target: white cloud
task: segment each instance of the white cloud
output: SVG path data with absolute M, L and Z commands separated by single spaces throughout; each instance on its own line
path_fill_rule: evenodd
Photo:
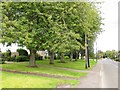
M 106 25 L 102 26 L 103 30 L 106 30 L 98 37 L 97 41 L 98 45 L 97 43 L 98 47 L 97 45 L 98 49 L 99 49 L 103 51 L 115 49 L 116 50 L 118 50 L 118 1 L 116 0 L 117 1 L 113 0 L 109 0 L 108 2 L 108 0 L 103 3 L 105 4 L 102 4 L 102 8 L 101 9 L 102 13 L 105 13 L 101 15 L 103 16 L 101 17 L 105 18 L 103 21 L 103 23 Z

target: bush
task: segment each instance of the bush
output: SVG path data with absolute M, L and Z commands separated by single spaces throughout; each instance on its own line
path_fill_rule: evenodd
M 50 56 L 48 56 L 48 59 L 50 59 Z
M 28 56 L 16 56 L 16 57 L 15 61 L 20 62 L 25 61 L 29 61 Z
M 1 56 L 4 61 L 9 61 L 10 59 L 9 52 L 5 52 L 1 54 L 3 55 Z
M 65 59 L 69 59 L 69 56 L 65 56 Z
M 0 60 L 0 64 L 4 64 L 5 62 L 1 57 Z
M 11 56 L 8 56 L 7 58 L 8 60 L 6 61 L 11 61 Z
M 11 51 L 9 49 L 7 50 L 8 56 L 11 56 Z
M 11 61 L 11 51 L 9 50 L 7 50 L 7 52 L 2 53 L 2 59 L 5 61 Z
M 17 56 L 12 56 L 11 58 L 10 56 L 10 61 L 15 61 L 16 57 Z
M 4 61 L 3 56 L 1 52 L 0 53 L 0 64 L 4 64 L 5 63 L 5 59 Z
M 19 56 L 28 56 L 28 52 L 24 49 L 17 49 L 17 51 L 19 54 Z
M 1 55 L 0 60 L 0 64 L 4 64 L 5 62 L 5 61 L 2 57 Z
M 1 51 L 0 53 L 1 53 L 0 57 L 1 56 L 0 60 L 0 64 L 1 62 L 2 64 L 6 62 L 4 61 L 11 61 L 11 51 L 10 50 L 6 50 L 8 51 L 3 53 Z
M 115 61 L 119 61 L 120 63 L 120 58 L 116 58 Z
M 45 56 L 45 59 L 48 59 L 48 56 Z

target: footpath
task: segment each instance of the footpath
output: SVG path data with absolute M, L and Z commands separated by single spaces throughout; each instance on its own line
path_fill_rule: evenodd
M 77 84 L 76 88 L 100 88 L 101 86 L 101 64 L 99 60 L 98 62 L 91 70 L 87 71 L 88 75 L 87 73 L 87 76 L 80 78 L 79 81 L 78 86 Z M 61 86 L 56 87 L 58 88 L 72 88 L 72 86 L 70 85 L 63 85 Z M 86 72 L 85 70 L 82 70 L 82 72 Z M 79 71 L 78 70 L 78 72 L 79 72 Z
M 100 88 L 101 86 L 101 75 L 100 77 L 101 73 L 100 71 L 101 69 L 101 64 L 98 60 L 98 63 L 94 66 L 90 72 L 88 72 L 87 76 L 83 78 L 81 78 L 79 83 L 77 87 L 78 88 Z

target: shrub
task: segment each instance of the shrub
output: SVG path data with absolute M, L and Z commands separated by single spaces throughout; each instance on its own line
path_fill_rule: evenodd
M 65 56 L 65 59 L 69 59 L 69 56 Z
M 0 64 L 4 64 L 5 62 L 1 57 L 0 60 Z
M 1 55 L 0 62 L 1 64 L 2 62 L 2 64 L 6 62 L 4 61 L 11 61 L 11 51 L 10 50 L 6 50 L 8 51 L 3 53 L 1 51 L 0 53 L 0 57 Z
M 8 56 L 7 58 L 8 60 L 6 61 L 11 61 L 11 56 Z
M 50 56 L 48 56 L 48 59 L 50 59 Z
M 15 61 L 20 62 L 25 61 L 29 61 L 28 56 L 16 56 L 16 57 Z
M 4 52 L 3 54 L 2 52 L 2 57 L 1 58 L 5 61 L 14 61 L 12 60 L 11 60 L 11 56 L 9 56 L 9 52 Z
M 48 56 L 45 56 L 45 59 L 48 59 Z
M 3 59 L 3 55 L 0 51 L 0 64 L 4 64 L 5 62 L 4 57 Z
M 19 56 L 28 56 L 28 52 L 24 49 L 17 49 L 17 51 L 19 54 Z
M 9 52 L 5 52 L 3 53 L 2 54 L 2 59 L 5 61 L 9 61 L 10 59 Z
M 15 56 L 11 56 L 13 57 L 10 57 L 10 61 L 15 61 L 16 57 Z
M 11 56 L 11 51 L 9 49 L 7 50 L 8 56 Z
M 120 62 L 120 58 L 116 58 L 115 60 Z
M 5 61 L 10 61 L 11 59 L 11 51 L 9 50 L 7 50 L 7 52 L 2 53 L 2 59 Z

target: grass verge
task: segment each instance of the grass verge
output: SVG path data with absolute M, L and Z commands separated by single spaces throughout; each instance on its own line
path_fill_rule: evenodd
M 80 60 L 73 62 L 72 62 L 69 60 L 65 60 L 66 63 L 60 63 L 60 60 L 54 60 L 55 63 L 50 65 L 49 62 L 49 60 L 37 60 L 37 64 L 40 65 L 46 65 L 58 67 L 67 68 L 79 70 L 89 70 L 93 68 L 93 67 L 97 62 L 94 60 L 90 60 L 90 68 L 86 69 L 85 68 L 85 60 Z
M 0 82 L 2 82 L 2 89 L 3 88 L 56 88 L 57 85 L 65 84 L 69 84 L 73 86 L 73 87 L 78 84 L 78 81 L 76 80 L 63 80 L 51 78 L 49 78 L 38 76 L 34 76 L 28 75 L 18 74 L 6 72 L 2 72 L 2 81 L 1 80 Z
M 2 67 L 4 69 L 15 70 L 29 72 L 40 73 L 47 74 L 58 75 L 63 76 L 67 76 L 77 78 L 79 78 L 86 75 L 86 72 L 75 72 L 68 70 L 70 71 L 66 70 L 62 70 L 57 68 L 51 67 L 52 68 L 48 67 L 47 67 L 43 65 L 42 65 L 36 68 L 33 68 L 27 67 L 28 63 L 12 63 L 10 64 L 3 64 Z

